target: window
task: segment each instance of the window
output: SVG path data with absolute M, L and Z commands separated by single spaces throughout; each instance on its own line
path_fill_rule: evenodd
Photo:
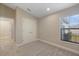
M 79 15 L 71 15 L 73 16 L 62 17 L 61 20 L 61 40 L 69 42 L 78 43 L 79 43 Z

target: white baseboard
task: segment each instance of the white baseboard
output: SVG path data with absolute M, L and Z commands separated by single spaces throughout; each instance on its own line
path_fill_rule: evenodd
M 40 42 L 41 41 L 48 44 L 58 47 L 71 52 L 79 55 L 79 51 L 77 51 L 73 49 L 62 46 L 51 42 L 45 40 L 41 40 L 40 38 Z

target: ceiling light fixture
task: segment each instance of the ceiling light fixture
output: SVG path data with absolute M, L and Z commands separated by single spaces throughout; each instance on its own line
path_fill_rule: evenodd
M 50 8 L 46 8 L 46 11 L 50 11 Z

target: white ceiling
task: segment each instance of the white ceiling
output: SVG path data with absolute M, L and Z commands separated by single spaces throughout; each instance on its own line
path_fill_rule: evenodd
M 3 5 L 5 5 L 14 9 L 17 7 L 18 7 L 24 10 L 33 16 L 38 17 L 36 18 L 41 18 L 42 17 L 50 14 L 64 9 L 67 8 L 71 7 L 77 4 L 71 3 L 6 3 Z M 50 11 L 46 11 L 46 8 L 50 8 Z M 31 9 L 31 11 L 28 11 L 27 8 Z

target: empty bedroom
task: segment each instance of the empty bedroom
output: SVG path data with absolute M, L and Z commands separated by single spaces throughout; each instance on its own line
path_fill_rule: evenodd
M 79 56 L 79 4 L 77 3 L 0 3 L 0 56 Z

